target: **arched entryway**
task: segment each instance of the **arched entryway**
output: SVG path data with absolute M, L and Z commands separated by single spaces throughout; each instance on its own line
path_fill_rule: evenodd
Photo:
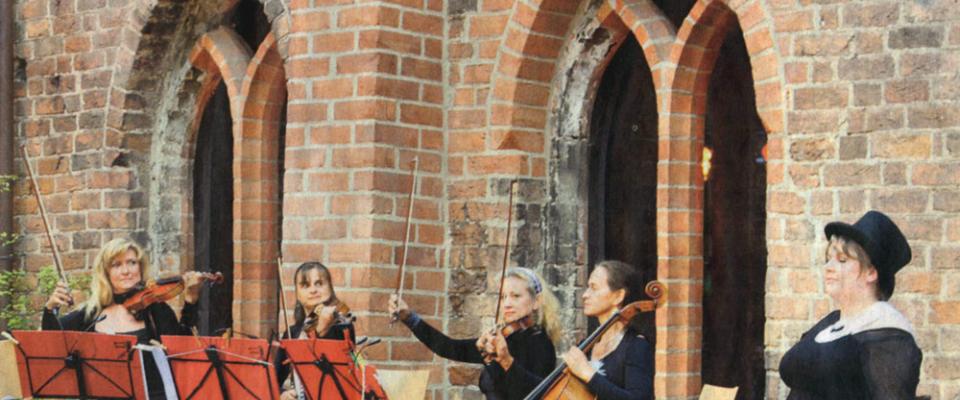
M 597 92 L 590 121 L 588 195 L 588 266 L 606 259 L 623 261 L 640 268 L 644 282 L 657 279 L 656 219 L 657 151 L 657 115 L 656 94 L 650 70 L 641 47 L 633 35 L 628 35 L 606 68 Z M 656 332 L 654 314 L 648 313 L 640 317 L 644 335 L 654 341 Z
M 762 153 L 766 140 L 766 133 L 757 112 L 750 61 L 739 25 L 734 18 L 715 62 L 707 91 L 704 143 L 709 159 L 704 161 L 704 262 L 703 383 L 723 386 L 739 386 L 738 399 L 759 399 L 765 396 L 764 346 L 766 254 L 766 161 Z

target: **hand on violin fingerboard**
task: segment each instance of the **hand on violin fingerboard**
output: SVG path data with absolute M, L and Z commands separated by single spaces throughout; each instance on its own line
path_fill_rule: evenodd
M 182 275 L 184 287 L 184 301 L 189 304 L 195 304 L 199 299 L 203 283 L 208 282 L 213 282 L 218 283 L 224 281 L 222 276 L 218 271 L 216 274 L 205 272 L 189 271 Z
M 324 337 L 334 323 L 335 315 L 337 311 L 337 307 L 332 305 L 327 306 L 319 305 L 314 309 L 313 318 L 316 320 L 304 329 L 313 329 L 317 337 Z

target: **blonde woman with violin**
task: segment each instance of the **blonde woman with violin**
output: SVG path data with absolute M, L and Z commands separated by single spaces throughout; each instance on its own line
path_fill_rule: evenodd
M 300 265 L 295 272 L 294 276 L 296 303 L 294 310 L 294 318 L 295 324 L 284 334 L 282 338 L 311 338 L 343 340 L 349 333 L 351 341 L 355 341 L 355 333 L 348 306 L 337 298 L 332 281 L 332 276 L 326 266 L 319 262 L 307 262 Z M 276 361 L 277 374 L 280 385 L 285 382 L 290 374 L 290 366 L 286 361 L 288 357 L 285 352 L 279 351 Z M 297 398 L 297 392 L 293 389 L 283 391 L 280 398 L 285 400 Z
M 196 307 L 203 281 L 214 278 L 211 274 L 188 272 L 178 279 L 183 290 L 184 306 L 179 320 L 171 307 L 163 301 L 147 305 L 141 302 L 134 306 L 129 303 L 144 289 L 144 278 L 150 270 L 147 254 L 136 242 L 125 238 L 118 238 L 110 241 L 102 247 L 94 262 L 90 297 L 71 312 L 57 319 L 53 309 L 64 309 L 73 303 L 68 287 L 61 281 L 46 303 L 42 319 L 42 330 L 95 331 L 101 333 L 130 335 L 138 337 L 138 343 L 148 343 L 152 340 L 159 340 L 162 335 L 189 335 L 196 321 Z M 163 387 L 152 360 L 145 360 L 151 397 L 163 395 Z
M 652 346 L 631 324 L 621 320 L 614 323 L 598 340 L 588 355 L 575 346 L 561 356 L 571 373 L 586 384 L 589 391 L 599 399 L 608 400 L 634 400 L 653 399 L 653 379 L 654 363 Z M 619 261 L 603 261 L 596 265 L 588 280 L 588 286 L 582 297 L 585 316 L 598 318 L 601 325 L 611 318 L 620 308 L 637 300 L 643 292 L 642 282 L 638 272 L 633 266 Z
M 391 314 L 395 315 L 411 330 L 418 339 L 439 356 L 452 360 L 485 365 L 478 386 L 488 400 L 506 400 L 523 399 L 555 366 L 556 358 L 554 343 L 560 338 L 560 327 L 557 320 L 557 300 L 534 272 L 525 268 L 509 268 L 506 272 L 502 294 L 502 320 L 507 322 L 494 333 L 487 332 L 478 338 L 466 339 L 452 339 L 425 322 L 395 294 L 391 296 L 389 307 Z

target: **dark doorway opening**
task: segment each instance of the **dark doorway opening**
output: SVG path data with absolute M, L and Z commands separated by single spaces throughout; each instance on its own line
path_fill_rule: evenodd
M 644 283 L 657 278 L 656 198 L 658 152 L 656 97 L 650 70 L 641 47 L 632 35 L 628 35 L 604 72 L 592 111 L 589 148 L 588 205 L 588 265 L 607 259 L 620 260 L 634 265 L 642 272 Z M 654 313 L 640 315 L 638 322 L 642 333 L 655 344 L 656 334 Z M 591 331 L 596 325 L 596 321 L 591 321 Z
M 233 150 L 232 121 L 229 105 L 229 100 L 225 84 L 221 82 L 205 107 L 197 135 L 193 169 L 193 203 L 195 266 L 196 271 L 219 272 L 226 278 L 224 284 L 211 286 L 203 290 L 199 303 L 199 315 L 198 328 L 201 335 L 211 335 L 232 326 L 233 272 Z
M 258 0 L 241 0 L 234 9 L 231 20 L 231 24 L 233 28 L 255 53 L 259 46 L 270 31 L 271 26 L 264 12 L 263 4 Z
M 705 145 L 712 154 L 704 194 L 704 293 L 703 358 L 702 371 L 704 383 L 722 386 L 739 386 L 737 399 L 762 399 L 765 392 L 764 348 L 766 251 L 765 232 L 766 165 L 762 152 L 767 135 L 757 112 L 750 60 L 740 28 L 734 19 L 721 47 L 708 85 L 705 138 Z

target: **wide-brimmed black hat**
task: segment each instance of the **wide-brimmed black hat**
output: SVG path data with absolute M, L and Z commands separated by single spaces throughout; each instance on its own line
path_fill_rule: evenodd
M 895 274 L 912 260 L 912 251 L 904 235 L 893 221 L 883 213 L 876 211 L 869 211 L 855 223 L 852 225 L 841 222 L 832 222 L 826 225 L 824 231 L 828 240 L 835 235 L 842 236 L 854 241 L 864 248 L 868 255 L 872 264 L 876 267 L 878 274 L 878 287 L 886 298 L 890 298 L 894 290 L 895 284 Z

